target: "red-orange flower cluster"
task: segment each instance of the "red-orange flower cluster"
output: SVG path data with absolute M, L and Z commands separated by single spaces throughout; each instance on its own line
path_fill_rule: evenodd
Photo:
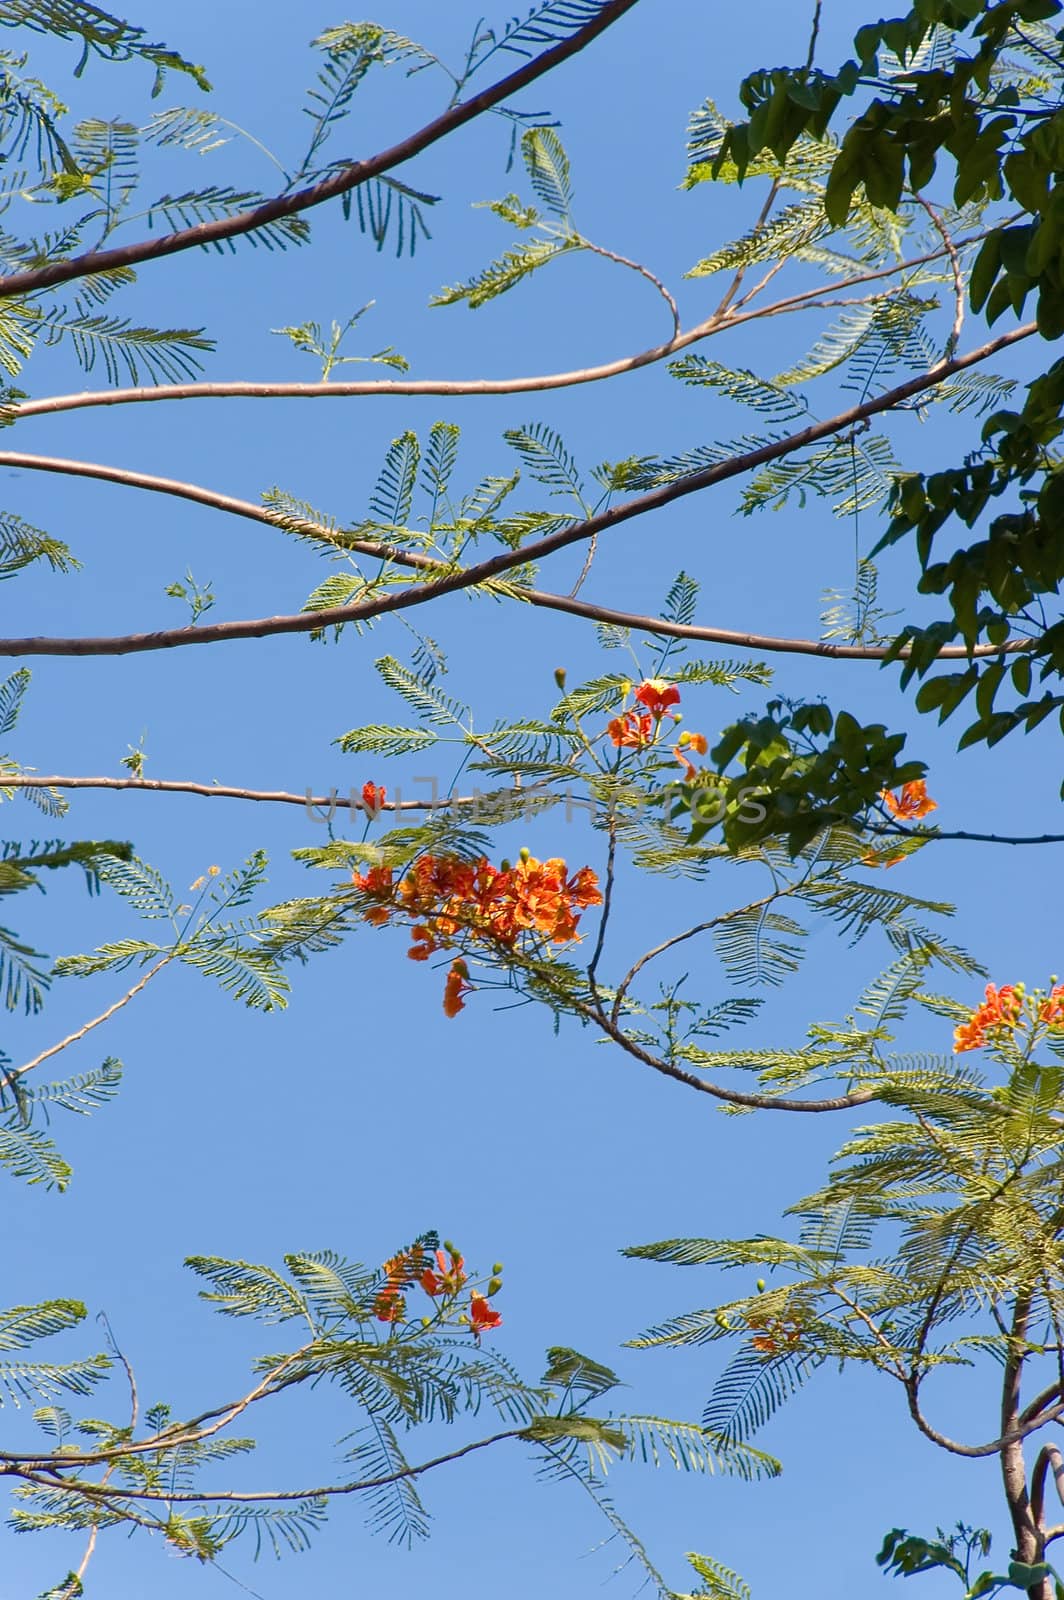
M 999 990 L 994 984 L 987 984 L 983 1004 L 972 1013 L 967 1023 L 957 1026 L 954 1035 L 954 1052 L 959 1053 L 983 1047 L 987 1034 L 1003 1029 L 1013 1029 L 1019 1020 L 1022 1008 L 1022 999 L 1016 985 L 1003 985 Z
M 1038 1007 L 1038 1021 L 1054 1029 L 1064 1029 L 1064 985 L 1055 985 L 1048 996 Z
M 514 949 L 525 934 L 561 946 L 578 938 L 579 911 L 602 901 L 595 872 L 586 866 L 569 875 L 564 860 L 554 858 L 541 862 L 524 850 L 516 864 L 495 868 L 484 857 L 472 862 L 455 856 L 422 856 L 396 881 L 392 868 L 375 866 L 354 874 L 353 885 L 372 902 L 363 913 L 367 921 L 379 926 L 397 915 L 412 919 L 410 954 L 411 959 L 426 960 L 439 949 L 451 948 L 459 937 L 507 951 Z M 451 1017 L 463 1008 L 463 994 L 471 987 L 465 962 L 455 960 L 445 983 L 444 1010 Z
M 426 1293 L 432 1297 L 443 1295 L 457 1295 L 468 1279 L 465 1270 L 464 1258 L 453 1251 L 447 1252 L 438 1248 L 435 1253 L 437 1269 L 427 1268 L 421 1275 L 418 1281 Z
M 677 687 L 660 678 L 642 681 L 634 690 L 634 699 L 643 710 L 631 709 L 620 714 L 607 723 L 607 733 L 615 747 L 642 749 L 654 743 L 661 720 L 666 716 L 669 707 L 680 703 L 680 693 Z
M 614 746 L 621 748 L 644 748 L 652 742 L 654 730 L 654 721 L 650 714 L 630 710 L 609 721 L 607 731 Z
M 406 1290 L 416 1283 L 431 1298 L 456 1299 L 468 1281 L 464 1258 L 450 1244 L 444 1249 L 437 1249 L 435 1255 L 436 1267 L 430 1266 L 428 1254 L 417 1249 L 402 1251 L 382 1265 L 383 1283 L 374 1301 L 373 1312 L 378 1321 L 388 1324 L 400 1323 L 406 1316 Z M 492 1308 L 486 1296 L 471 1288 L 469 1310 L 462 1317 L 476 1337 L 502 1324 L 502 1315 Z M 494 1277 L 488 1287 L 490 1293 L 499 1289 L 502 1279 Z
M 481 1333 L 501 1325 L 502 1320 L 501 1314 L 494 1310 L 483 1296 L 471 1293 L 469 1320 L 472 1331 L 479 1338 Z
M 676 758 L 684 767 L 684 781 L 689 782 L 694 779 L 697 770 L 687 754 L 689 751 L 704 755 L 709 747 L 706 736 L 699 732 L 685 730 L 680 736 L 678 742 L 673 751 Z
M 678 688 L 661 679 L 651 679 L 643 682 L 636 688 L 634 697 L 638 703 L 644 706 L 657 720 L 665 715 L 669 707 L 680 702 L 680 694 Z
M 916 820 L 925 816 L 937 808 L 937 802 L 927 795 L 925 780 L 916 780 L 904 784 L 898 794 L 888 790 L 881 791 L 880 797 L 891 815 L 902 820 Z
M 386 788 L 368 781 L 362 785 L 361 795 L 363 807 L 369 816 L 377 816 L 385 804 L 387 792 Z

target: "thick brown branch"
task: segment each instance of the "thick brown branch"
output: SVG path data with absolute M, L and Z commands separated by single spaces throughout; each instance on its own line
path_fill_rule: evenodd
M 34 637 L 0 640 L 0 655 L 117 655 L 289 633 L 307 632 L 411 608 L 448 594 L 491 583 L 513 569 L 615 528 L 624 523 L 809 446 L 897 406 L 1038 331 L 1034 322 L 1019 327 L 960 357 L 941 362 L 926 373 L 826 420 L 781 439 L 670 483 L 519 548 L 506 551 L 466 569 L 399 592 L 348 605 L 292 615 L 230 621 L 194 627 L 115 636 L 62 638 Z
M 391 147 L 366 160 L 354 162 L 308 188 L 275 197 L 250 210 L 135 243 L 97 251 L 0 277 L 0 297 L 28 294 L 93 274 L 106 272 L 241 236 L 298 214 L 344 194 L 403 163 L 526 87 L 578 52 L 635 6 L 638 0 L 608 0 L 594 18 L 583 27 L 478 94 L 451 107 L 428 124 Z

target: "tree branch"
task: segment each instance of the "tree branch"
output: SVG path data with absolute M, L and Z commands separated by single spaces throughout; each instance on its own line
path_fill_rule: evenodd
M 195 1503 L 204 1505 L 274 1503 L 340 1496 L 382 1488 L 401 1480 L 413 1478 L 503 1441 L 527 1437 L 525 1429 L 515 1428 L 499 1432 L 413 1466 L 404 1467 L 375 1478 L 295 1490 L 237 1492 L 233 1491 L 207 1492 L 113 1488 L 78 1480 L 62 1480 L 59 1484 L 53 1476 L 43 1478 L 28 1470 L 21 1470 L 18 1475 L 43 1487 L 79 1495 L 91 1502 L 124 1501 L 154 1501 Z M 62 1468 L 63 1457 L 55 1457 L 56 1468 Z
M 445 562 L 381 541 L 364 538 L 317 523 L 293 521 L 258 504 L 195 484 L 105 464 L 12 451 L 0 451 L 0 466 L 88 478 L 180 498 L 289 533 L 330 543 L 340 550 L 363 554 L 420 572 L 447 574 L 452 570 Z M 682 623 L 616 609 L 552 592 L 529 589 L 521 591 L 522 600 L 531 605 L 647 633 L 775 653 L 805 654 L 837 659 L 884 660 L 890 651 L 890 646 L 853 646 L 818 640 L 775 636 Z M 959 659 L 1017 653 L 1033 649 L 1032 641 L 1014 638 L 999 645 L 945 645 L 938 654 L 943 659 Z M 903 660 L 910 652 L 907 646 L 898 653 Z
M 153 978 L 174 959 L 173 954 L 168 954 L 157 962 L 123 995 L 103 1012 L 22 1066 L 9 1070 L 0 1069 L 0 1085 L 12 1084 L 46 1061 L 72 1044 L 80 1041 L 91 1031 L 108 1020 L 140 993 Z
M 581 1015 L 598 1027 L 628 1054 L 659 1073 L 719 1100 L 746 1108 L 808 1113 L 831 1112 L 869 1103 L 877 1098 L 876 1091 L 869 1089 L 815 1101 L 786 1099 L 731 1090 L 709 1081 L 655 1056 L 634 1041 L 602 1011 L 571 998 L 568 1003 Z
M 477 804 L 478 795 L 456 795 L 439 798 L 386 800 L 369 810 L 359 796 L 341 797 L 335 789 L 326 794 L 267 791 L 215 783 L 208 784 L 187 780 L 169 780 L 101 775 L 72 775 L 0 774 L 0 789 L 53 788 L 63 790 L 93 789 L 183 793 L 210 798 L 224 798 L 303 807 L 309 811 L 347 809 L 373 815 L 379 812 L 414 813 Z M 1029 836 L 1011 836 L 963 830 L 939 830 L 928 833 L 867 822 L 862 825 L 865 832 L 901 838 L 919 837 L 924 844 L 943 841 L 976 842 L 1020 846 L 1064 843 L 1064 834 L 1045 834 Z M 525 794 L 538 786 L 530 785 L 516 793 Z
M 0 640 L 1 656 L 54 655 L 65 656 L 116 655 L 288 633 L 307 632 L 411 608 L 444 595 L 487 584 L 516 567 L 541 558 L 789 454 L 894 407 L 1038 331 L 1033 321 L 1002 335 L 963 356 L 943 361 L 926 373 L 824 421 L 663 486 L 519 548 L 505 551 L 473 566 L 405 590 L 366 601 L 317 611 L 118 636 L 60 638 L 34 637 Z M 48 470 L 71 471 L 69 463 Z M 0 453 L 0 462 L 11 459 L 12 453 Z
M 94 274 L 131 266 L 196 247 L 238 237 L 327 202 L 404 163 L 443 138 L 532 83 L 580 51 L 636 5 L 638 0 L 608 0 L 589 23 L 480 93 L 447 109 L 444 113 L 398 143 L 364 161 L 355 161 L 310 187 L 271 198 L 253 209 L 128 245 L 100 250 L 0 277 L 0 298 L 28 294 Z
M 824 285 L 750 311 L 717 310 L 696 327 L 640 352 L 605 363 L 549 374 L 496 379 L 393 379 L 304 382 L 238 381 L 207 381 L 123 387 L 31 399 L 1 407 L 5 421 L 103 406 L 178 400 L 246 398 L 259 399 L 295 399 L 434 396 L 456 398 L 534 393 L 598 382 L 652 365 L 714 334 L 759 319 L 796 310 L 823 307 Z M 942 249 L 839 281 L 831 286 L 832 294 L 894 276 L 940 259 L 946 252 Z M 980 242 L 986 234 L 978 234 L 959 242 L 957 249 Z

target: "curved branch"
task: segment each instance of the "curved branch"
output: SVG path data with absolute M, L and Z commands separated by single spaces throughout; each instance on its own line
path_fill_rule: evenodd
M 1026 1423 L 1035 1419 L 1050 1405 L 1055 1401 L 1064 1398 L 1064 1382 L 1058 1379 L 1030 1402 L 1020 1415 L 1020 1421 Z
M 915 1384 L 911 1379 L 904 1384 L 909 1400 L 910 1415 L 921 1433 L 931 1441 L 953 1454 L 970 1459 L 982 1458 L 997 1454 L 1006 1446 L 1021 1441 L 1041 1427 L 1064 1417 L 1064 1402 L 1034 1421 L 1020 1425 L 992 1441 L 976 1446 L 964 1445 L 940 1433 L 924 1418 L 920 1408 Z
M 655 1056 L 634 1041 L 602 1011 L 570 999 L 572 1007 L 599 1028 L 628 1054 L 659 1073 L 719 1100 L 746 1108 L 808 1113 L 831 1112 L 869 1103 L 877 1098 L 875 1090 L 862 1090 L 817 1101 L 793 1100 L 731 1090 L 698 1077 L 697 1075 Z
M 751 311 L 735 312 L 724 305 L 691 330 L 677 333 L 665 342 L 611 362 L 549 374 L 497 379 L 390 379 L 305 382 L 237 381 L 206 381 L 123 387 L 31 399 L 1 408 L 5 421 L 101 406 L 180 400 L 245 398 L 258 399 L 301 399 L 371 397 L 479 397 L 541 392 L 597 382 L 652 365 L 720 331 L 728 330 L 747 322 L 800 309 L 817 309 L 836 302 L 821 300 L 827 289 L 821 285 Z M 832 294 L 891 277 L 942 258 L 946 251 L 937 250 L 899 263 L 843 279 L 831 286 Z M 980 242 L 985 233 L 961 241 L 958 248 Z
M 1030 1499 L 1031 1514 L 1036 1526 L 1041 1528 L 1044 1521 L 1045 1493 L 1048 1470 L 1052 1469 L 1054 1481 L 1059 1501 L 1064 1505 L 1064 1456 L 1055 1444 L 1047 1444 L 1039 1453 L 1032 1472 Z
M 1037 332 L 1034 321 L 1002 335 L 963 356 L 941 362 L 926 373 L 824 421 L 663 486 L 516 549 L 507 550 L 473 566 L 404 590 L 367 601 L 315 611 L 116 636 L 60 638 L 34 637 L 0 640 L 0 655 L 108 656 L 288 633 L 308 632 L 410 608 L 448 594 L 490 583 L 507 572 L 744 473 L 836 434 L 934 387 L 954 374 Z M 10 461 L 13 453 L 0 453 L 0 461 Z M 69 463 L 48 470 L 71 471 Z M 202 490 L 188 497 L 202 498 Z
M 381 541 L 367 539 L 314 522 L 296 523 L 254 502 L 188 482 L 99 463 L 13 451 L 0 451 L 0 466 L 93 479 L 180 498 L 277 529 L 331 543 L 341 550 L 363 554 L 420 572 L 448 573 L 451 569 L 445 562 Z M 827 641 L 776 636 L 678 622 L 625 611 L 547 591 L 522 588 L 521 597 L 527 604 L 647 633 L 775 653 L 787 653 L 839 659 L 885 660 L 891 647 L 843 645 Z M 998 645 L 944 645 L 939 652 L 940 659 L 961 659 L 1017 653 L 1033 649 L 1033 641 L 1013 638 Z M 902 660 L 911 652 L 906 646 L 897 655 Z
M 308 188 L 271 198 L 250 210 L 128 245 L 99 250 L 0 277 L 0 297 L 29 294 L 93 274 L 110 271 L 244 235 L 348 193 L 368 181 L 400 165 L 533 82 L 582 50 L 634 6 L 638 0 L 606 0 L 595 17 L 568 37 L 473 97 L 457 104 L 403 140 L 367 160 L 353 162 Z
M 204 1492 L 117 1488 L 76 1480 L 56 1480 L 55 1476 L 39 1477 L 28 1469 L 18 1475 L 48 1488 L 78 1495 L 91 1502 L 124 1501 L 154 1501 L 191 1503 L 207 1505 L 273 1503 L 332 1497 L 382 1488 L 401 1480 L 413 1478 L 503 1441 L 528 1437 L 526 1429 L 512 1428 L 470 1443 L 416 1465 L 402 1468 L 375 1478 L 297 1490 L 247 1492 L 225 1491 L 216 1493 Z M 63 1457 L 56 1457 L 55 1466 L 61 1469 Z

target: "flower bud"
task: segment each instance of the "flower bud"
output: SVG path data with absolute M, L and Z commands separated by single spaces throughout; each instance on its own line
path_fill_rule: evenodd
M 715 1321 L 717 1326 L 726 1331 L 730 1329 L 729 1319 L 723 1311 L 718 1311 L 715 1317 Z
M 756 1288 L 758 1293 L 764 1292 L 766 1285 L 764 1279 L 758 1279 L 756 1283 Z
M 560 690 L 564 689 L 566 681 L 566 669 L 560 667 L 555 669 L 553 674 L 556 685 Z
M 489 1298 L 498 1294 L 502 1288 L 502 1281 L 497 1277 L 492 1277 L 487 1288 L 487 1295 Z
M 504 1270 L 502 1262 L 495 1262 L 492 1267 L 492 1276 L 500 1276 Z
M 519 851 L 519 858 L 522 863 L 527 863 L 531 856 L 531 852 L 527 846 L 522 846 Z
M 448 1239 L 443 1240 L 443 1248 L 453 1256 L 459 1255 L 459 1253 L 454 1243 Z

